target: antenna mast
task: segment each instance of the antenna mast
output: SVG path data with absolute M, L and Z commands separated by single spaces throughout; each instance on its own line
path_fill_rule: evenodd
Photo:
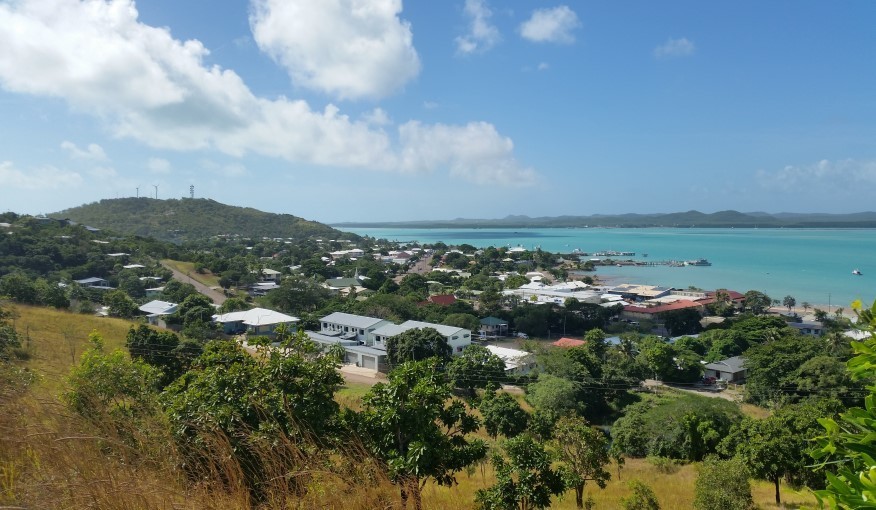
M 158 185 L 153 185 L 153 186 L 155 189 L 155 199 L 158 199 Z
M 190 190 L 189 188 L 190 194 L 190 198 L 194 199 L 194 185 L 190 185 Z

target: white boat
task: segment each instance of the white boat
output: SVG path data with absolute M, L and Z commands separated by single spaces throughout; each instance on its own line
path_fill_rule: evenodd
M 854 269 L 852 272 L 853 275 L 862 275 L 861 271 L 858 269 Z

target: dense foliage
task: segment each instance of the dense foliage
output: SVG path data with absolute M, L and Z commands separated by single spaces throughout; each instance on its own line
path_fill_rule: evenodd
M 657 456 L 688 461 L 699 461 L 709 454 L 716 453 L 718 446 L 741 416 L 738 406 L 729 401 L 686 394 L 667 394 L 648 398 L 626 408 L 624 416 L 617 420 L 612 429 L 613 449 L 631 457 Z

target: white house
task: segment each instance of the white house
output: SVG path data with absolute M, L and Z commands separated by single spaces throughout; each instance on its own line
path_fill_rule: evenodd
M 382 319 L 339 312 L 335 312 L 320 319 L 320 334 L 328 336 L 337 336 L 346 340 L 353 340 L 362 345 L 373 345 L 374 341 L 374 331 L 384 326 L 393 324 L 390 321 Z
M 511 375 L 523 375 L 528 373 L 535 367 L 536 363 L 535 356 L 531 353 L 524 351 L 510 348 L 488 345 L 484 347 L 495 355 L 502 359 L 505 364 L 505 373 Z
M 233 334 L 246 333 L 249 335 L 273 335 L 276 327 L 282 324 L 293 326 L 299 321 L 299 318 L 283 314 L 272 310 L 260 308 L 254 308 L 250 310 L 234 312 L 213 316 L 213 321 L 223 325 L 223 329 L 226 334 Z
M 450 326 L 410 320 L 399 325 L 391 324 L 385 325 L 377 329 L 373 332 L 374 338 L 374 347 L 385 350 L 388 339 L 411 329 L 421 328 L 430 328 L 434 329 L 445 338 L 452 349 L 453 355 L 459 355 L 471 342 L 471 331 L 467 329 Z
M 178 304 L 157 300 L 153 300 L 143 305 L 138 308 L 146 317 L 149 324 L 158 325 L 162 317 L 176 312 L 178 308 Z

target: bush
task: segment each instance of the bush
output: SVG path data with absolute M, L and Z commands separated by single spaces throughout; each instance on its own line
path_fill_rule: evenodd
M 673 474 L 677 472 L 681 466 L 681 462 L 670 458 L 658 456 L 648 456 L 647 461 L 655 467 L 658 472 L 666 474 Z
M 623 510 L 660 510 L 660 505 L 652 489 L 644 483 L 638 480 L 631 480 L 628 485 L 632 492 L 630 496 L 621 500 Z
M 753 508 L 753 501 L 749 479 L 749 472 L 745 463 L 740 458 L 732 458 L 728 460 L 721 460 L 711 457 L 705 460 L 699 469 L 699 473 L 695 485 L 695 493 L 694 508 L 698 510 L 710 510 L 714 509 L 731 510 L 748 510 Z

